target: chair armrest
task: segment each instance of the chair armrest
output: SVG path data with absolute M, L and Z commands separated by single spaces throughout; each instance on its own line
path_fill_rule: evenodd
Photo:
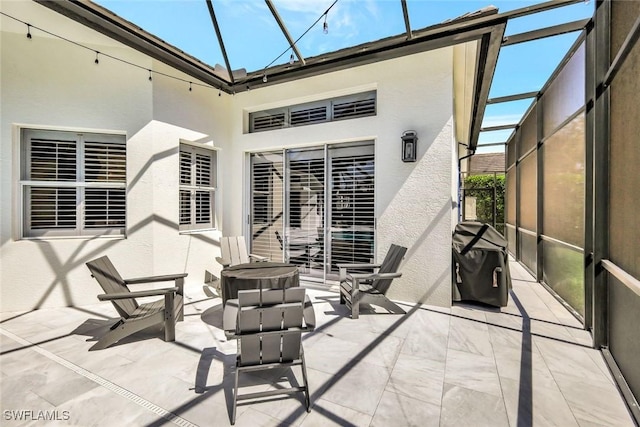
M 366 280 L 372 280 L 381 279 L 396 278 L 401 277 L 402 273 L 398 272 L 393 273 L 374 273 L 368 274 L 366 273 L 362 274 L 358 273 L 354 274 L 350 274 L 347 276 L 353 280 L 359 280 L 357 281 Z
M 336 264 L 339 268 L 350 269 L 354 269 L 358 268 L 362 269 L 367 268 L 377 268 L 381 267 L 381 264 Z
M 127 279 L 124 280 L 125 284 L 135 284 L 152 283 L 157 282 L 170 281 L 180 279 L 187 277 L 188 273 L 178 273 L 180 274 L 175 274 L 155 276 Z
M 165 295 L 171 293 L 176 293 L 179 291 L 179 287 L 173 287 L 171 288 L 164 288 L 152 290 L 141 291 L 121 293 L 105 294 L 100 294 L 97 296 L 100 301 L 127 299 L 140 297 L 144 297 Z
M 232 261 L 219 257 L 215 257 L 216 261 L 224 267 L 226 268 L 226 267 L 230 266 L 231 262 Z
M 253 259 L 258 262 L 264 262 L 269 260 L 269 258 L 267 257 L 257 255 L 253 254 L 249 254 L 249 257 Z
M 380 268 L 381 264 L 337 264 L 339 271 L 339 281 L 342 282 L 347 279 L 346 278 L 348 270 L 357 269 L 371 269 L 374 273 Z

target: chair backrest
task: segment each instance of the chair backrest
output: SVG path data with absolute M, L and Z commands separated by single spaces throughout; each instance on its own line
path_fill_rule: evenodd
M 384 260 L 380 266 L 379 273 L 396 273 L 408 248 L 392 244 L 389 249 Z M 372 284 L 373 287 L 383 294 L 386 294 L 390 286 L 393 279 L 377 279 Z
M 238 306 L 237 332 L 239 343 L 239 366 L 256 365 L 270 363 L 287 363 L 299 358 L 301 348 L 301 329 L 303 325 L 303 312 L 305 297 L 305 289 L 300 287 L 283 289 L 244 290 L 238 291 Z
M 86 263 L 92 275 L 98 282 L 106 294 L 110 294 L 130 292 L 124 281 L 107 256 L 103 256 Z M 118 312 L 124 319 L 129 318 L 138 307 L 136 300 L 132 298 L 128 299 L 113 300 L 111 301 Z
M 243 236 L 237 236 L 233 237 L 223 237 L 220 239 L 221 257 L 225 260 L 229 261 L 231 266 L 250 262 L 250 258 L 248 254 L 247 247 Z

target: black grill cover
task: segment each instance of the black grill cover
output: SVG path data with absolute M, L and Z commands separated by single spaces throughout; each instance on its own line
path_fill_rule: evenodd
M 490 225 L 477 222 L 462 222 L 456 225 L 453 237 L 453 254 L 455 273 L 455 282 L 453 292 L 454 302 L 463 300 L 479 302 L 498 307 L 503 307 L 507 305 L 509 292 L 511 288 L 507 249 L 507 242 L 503 236 Z

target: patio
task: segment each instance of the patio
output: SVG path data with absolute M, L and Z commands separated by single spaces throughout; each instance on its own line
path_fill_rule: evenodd
M 279 399 L 239 406 L 236 425 L 358 425 L 440 425 L 520 426 L 533 425 L 635 425 L 599 351 L 591 349 L 591 337 L 574 317 L 517 263 L 510 264 L 514 285 L 508 307 L 500 310 L 471 305 L 455 305 L 451 310 L 423 305 L 405 305 L 407 315 L 363 314 L 359 320 L 350 320 L 336 293 L 309 287 L 316 313 L 318 327 L 304 339 L 312 399 L 312 410 L 308 415 L 298 398 Z M 2 313 L 0 329 L 3 425 L 42 425 L 42 417 L 55 417 L 61 425 L 134 425 L 157 426 L 166 424 L 210 426 L 228 425 L 236 342 L 226 340 L 222 331 L 221 299 L 208 299 L 199 288 L 186 288 L 185 321 L 177 324 L 176 342 L 168 343 L 155 336 L 141 335 L 102 351 L 88 352 L 95 329 L 105 328 L 106 320 L 116 315 L 110 303 L 80 307 L 55 308 L 19 313 Z M 284 373 L 278 371 L 273 378 L 254 378 L 248 386 L 263 390 Z

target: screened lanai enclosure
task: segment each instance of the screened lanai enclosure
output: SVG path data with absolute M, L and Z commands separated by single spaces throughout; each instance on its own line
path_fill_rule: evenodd
M 640 232 L 637 226 L 637 214 L 640 209 L 639 199 L 635 196 L 640 180 L 637 168 L 640 157 L 638 92 L 640 88 L 640 49 L 637 42 L 640 35 L 640 2 L 618 1 L 597 2 L 593 23 L 587 25 L 558 68 L 539 93 L 508 140 L 506 172 L 506 231 L 510 252 L 593 333 L 594 345 L 601 348 L 636 419 L 640 419 L 637 402 L 640 391 L 640 331 L 635 325 L 640 324 Z
M 47 303 L 70 306 L 95 299 L 86 285 L 85 260 L 109 249 L 120 261 L 153 269 L 169 263 L 191 273 L 188 280 L 200 280 L 204 269 L 209 273 L 221 236 L 244 236 L 251 253 L 298 266 L 302 280 L 330 289 L 338 278 L 338 264 L 379 262 L 391 244 L 407 245 L 402 280 L 394 280 L 389 298 L 449 308 L 452 304 L 451 233 L 459 220 L 471 218 L 489 222 L 505 234 L 510 255 L 591 333 L 593 347 L 601 350 L 635 421 L 640 424 L 640 229 L 637 218 L 640 213 L 640 101 L 640 1 L 619 0 L 526 2 L 503 11 L 491 6 L 451 2 L 448 16 L 428 14 L 429 2 L 401 0 L 378 39 L 366 39 L 366 27 L 340 39 L 335 50 L 327 52 L 322 42 L 303 43 L 314 25 L 328 33 L 348 21 L 330 20 L 343 0 L 322 2 L 309 29 L 300 23 L 297 7 L 285 12 L 285 1 L 245 2 L 253 8 L 249 14 L 235 2 L 215 1 L 185 2 L 173 12 L 197 7 L 199 52 L 181 50 L 180 39 L 168 40 L 144 1 L 127 17 L 123 1 L 2 2 L 3 138 L 2 298 L 10 310 L 39 308 Z M 102 140 L 117 139 L 118 176 L 86 173 L 84 137 L 95 134 Z M 496 152 L 504 153 L 504 169 L 492 172 L 493 188 L 464 188 L 475 155 Z M 39 146 L 26 143 L 43 132 L 74 135 L 80 148 L 64 158 L 32 157 Z M 66 160 L 75 168 L 71 176 L 42 177 L 24 172 L 34 164 L 63 164 Z M 487 217 L 467 212 L 484 193 L 494 197 Z M 409 131 L 417 135 L 413 156 L 405 156 L 401 138 Z M 539 67 L 552 53 L 551 45 L 566 47 L 548 70 Z M 244 58 L 233 51 L 234 40 L 255 48 Z M 95 165 L 115 156 L 98 143 Z M 505 202 L 497 201 L 496 182 L 504 174 Z M 273 47 L 284 43 L 285 52 L 274 59 Z M 33 267 L 27 270 L 15 266 L 28 257 Z M 55 222 L 71 211 L 74 223 Z M 49 33 L 37 27 L 32 18 L 53 28 Z M 118 214 L 116 220 L 99 216 L 110 209 Z M 563 9 L 581 7 L 579 13 L 563 15 Z M 93 91 L 104 101 L 96 106 Z M 537 27 L 527 19 L 538 15 Z

